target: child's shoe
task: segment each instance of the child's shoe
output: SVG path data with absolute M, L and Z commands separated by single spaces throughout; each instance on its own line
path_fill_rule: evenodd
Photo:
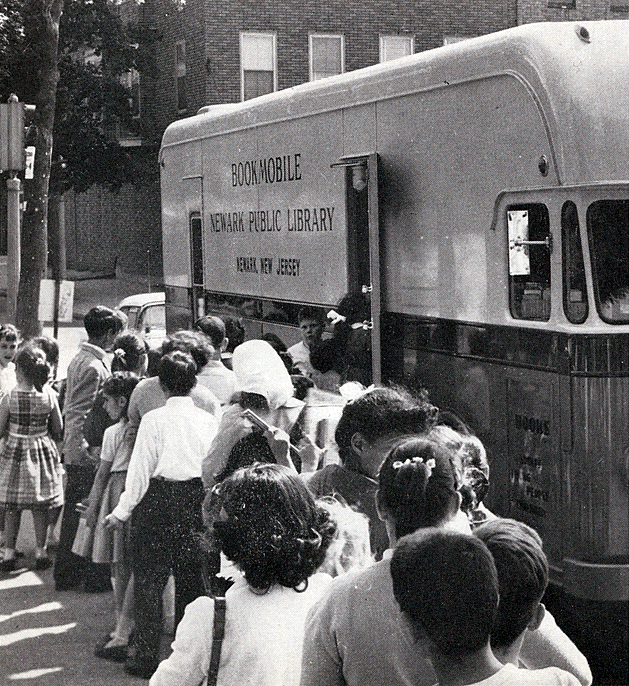
M 12 557 L 4 560 L 0 563 L 0 572 L 9 572 L 17 570 L 17 556 Z
M 36 557 L 35 566 L 35 570 L 44 570 L 49 569 L 52 565 L 52 560 L 47 555 Z

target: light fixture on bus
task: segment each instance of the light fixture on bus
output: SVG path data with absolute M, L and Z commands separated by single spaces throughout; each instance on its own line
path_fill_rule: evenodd
M 362 164 L 358 164 L 353 166 L 352 167 L 352 185 L 354 189 L 358 192 L 360 192 L 366 188 L 367 184 L 367 172 L 366 165 Z

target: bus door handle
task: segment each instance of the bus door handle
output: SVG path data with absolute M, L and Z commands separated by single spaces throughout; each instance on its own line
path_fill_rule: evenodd
M 544 246 L 552 253 L 553 245 L 552 234 L 549 234 L 544 240 L 538 241 L 532 241 L 520 239 L 516 239 L 512 241 L 513 248 L 514 247 L 529 246 L 533 245 Z

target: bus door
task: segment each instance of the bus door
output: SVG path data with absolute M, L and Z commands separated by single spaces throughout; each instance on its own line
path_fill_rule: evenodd
M 562 558 L 566 532 L 557 523 L 563 521 L 567 487 L 566 478 L 570 456 L 571 424 L 569 394 L 570 377 L 566 364 L 565 337 L 557 332 L 558 306 L 562 302 L 561 243 L 561 203 L 556 193 L 536 191 L 506 193 L 500 202 L 498 239 L 507 253 L 508 280 L 507 299 L 512 322 L 504 354 L 504 378 L 508 466 L 508 515 L 530 525 L 539 532 L 556 575 Z
M 348 253 L 348 292 L 360 292 L 366 295 L 370 304 L 370 318 L 364 324 L 371 329 L 372 363 L 372 376 L 374 384 L 381 381 L 381 307 L 379 217 L 378 186 L 378 153 L 343 157 L 331 166 L 341 166 L 345 168 L 346 205 Z
M 190 281 L 193 318 L 197 319 L 205 314 L 204 260 L 203 209 L 203 201 L 202 176 L 183 178 L 183 188 L 186 206 L 186 215 L 188 224 L 190 255 Z

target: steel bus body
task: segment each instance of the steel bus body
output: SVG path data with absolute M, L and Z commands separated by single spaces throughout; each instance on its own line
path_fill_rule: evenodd
M 491 461 L 491 510 L 526 521 L 541 533 L 552 565 L 553 582 L 575 599 L 626 603 L 628 594 L 629 306 L 623 287 L 629 288 L 629 88 L 629 34 L 625 21 L 525 25 L 232 105 L 204 107 L 198 115 L 175 122 L 165 131 L 161 151 L 165 288 L 169 329 L 183 326 L 203 311 L 242 315 L 251 335 L 274 329 L 289 343 L 297 339 L 295 309 L 302 303 L 332 307 L 344 293 L 362 288 L 371 294 L 374 377 L 425 385 L 434 403 L 458 416 L 485 442 Z

